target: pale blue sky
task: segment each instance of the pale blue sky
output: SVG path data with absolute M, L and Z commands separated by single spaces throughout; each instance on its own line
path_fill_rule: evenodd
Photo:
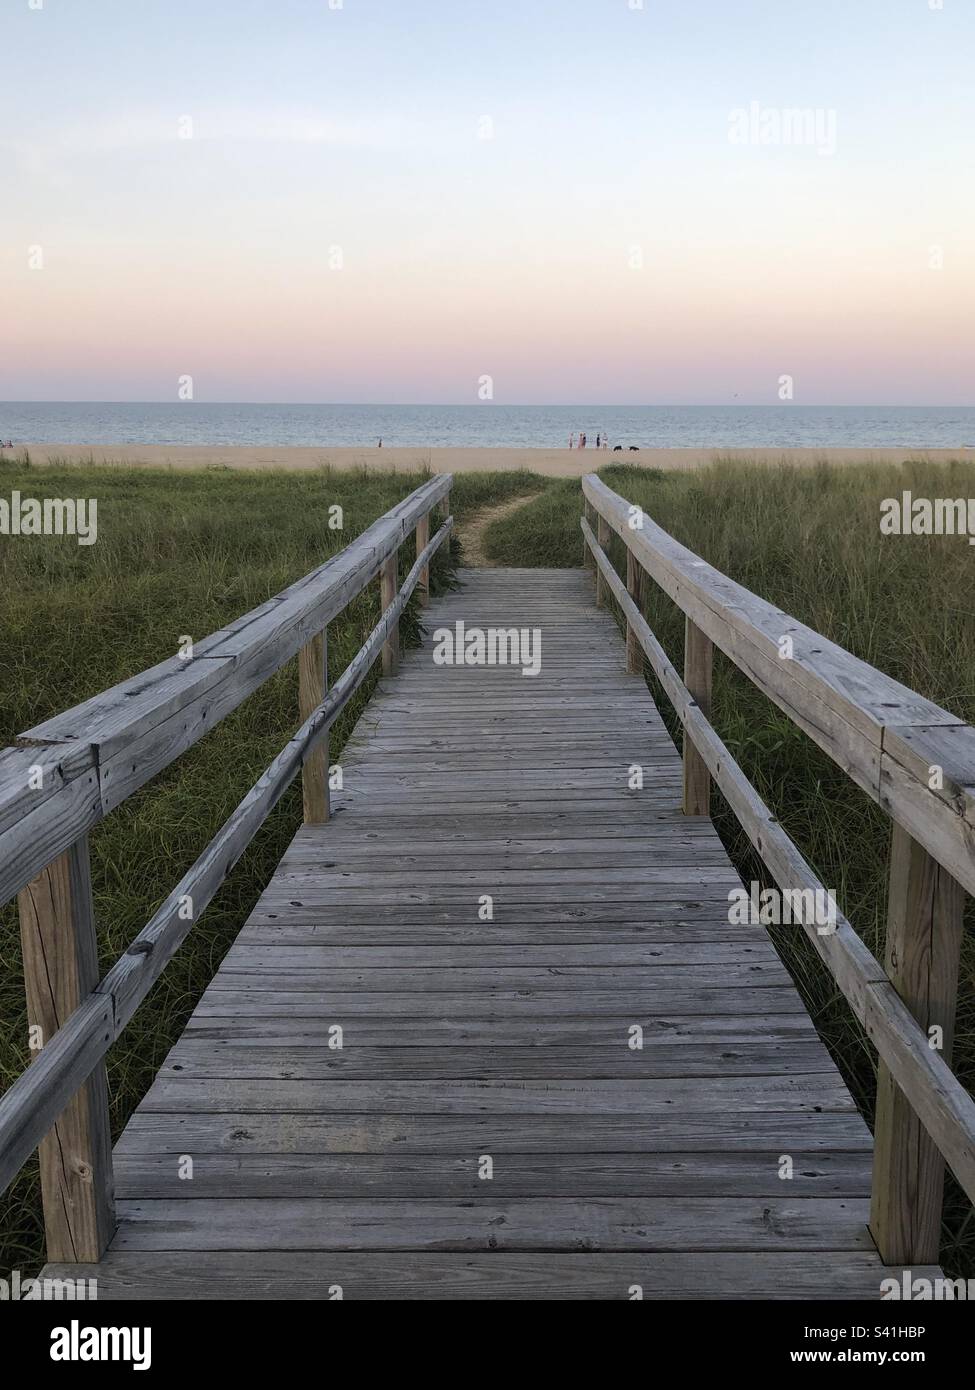
M 0 280 L 6 320 L 0 357 L 0 398 L 173 399 L 178 376 L 193 374 L 199 399 L 466 401 L 487 372 L 500 400 L 773 401 L 780 373 L 793 373 L 799 402 L 973 403 L 975 278 L 972 262 L 975 2 L 966 0 L 802 0 L 646 0 L 642 11 L 620 0 L 351 0 L 333 11 L 325 0 L 46 0 L 6 0 L 0 13 L 4 75 L 0 93 Z M 835 149 L 729 143 L 729 112 L 756 103 L 766 112 L 805 107 L 835 119 Z M 192 120 L 192 140 L 180 139 L 182 117 Z

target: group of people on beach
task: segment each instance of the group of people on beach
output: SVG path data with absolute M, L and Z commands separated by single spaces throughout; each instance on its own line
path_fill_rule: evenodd
M 581 431 L 578 436 L 578 443 L 576 443 L 576 435 L 574 431 L 570 434 L 569 449 L 577 448 L 584 449 L 587 447 L 587 434 Z M 597 436 L 595 446 L 598 449 L 608 449 L 608 441 L 604 433 L 600 432 Z

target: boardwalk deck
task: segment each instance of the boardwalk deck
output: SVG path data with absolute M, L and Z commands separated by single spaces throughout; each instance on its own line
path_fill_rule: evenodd
M 343 756 L 345 786 L 328 825 L 303 827 L 115 1149 L 118 1233 L 97 1272 L 100 1298 L 282 1297 L 527 1298 L 646 1298 L 877 1297 L 884 1270 L 868 1233 L 871 1136 L 764 931 L 728 925 L 727 894 L 739 881 L 709 820 L 681 815 L 681 762 L 641 679 L 626 673 L 624 645 L 583 570 L 462 571 L 463 587 L 429 609 L 428 624 L 541 628 L 542 669 L 534 678 L 510 667 L 434 667 L 429 638 L 376 693 Z M 634 765 L 643 768 L 643 790 L 629 786 Z

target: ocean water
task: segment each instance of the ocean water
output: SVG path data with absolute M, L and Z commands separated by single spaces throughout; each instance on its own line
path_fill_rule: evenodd
M 975 407 L 635 406 L 514 406 L 491 403 L 472 405 L 309 405 L 170 403 L 0 403 L 0 438 L 16 445 L 66 443 L 85 445 L 130 444 L 292 446 L 374 446 L 380 438 L 388 447 L 567 447 L 571 433 L 585 432 L 592 446 L 600 433 L 613 445 L 652 447 L 865 447 L 950 448 L 975 446 Z

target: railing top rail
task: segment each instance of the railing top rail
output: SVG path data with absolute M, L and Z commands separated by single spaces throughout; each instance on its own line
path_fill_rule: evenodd
M 122 956 L 64 1022 L 31 1064 L 0 1099 L 0 1187 L 2 1191 L 131 1019 L 141 1001 L 189 933 L 288 786 L 364 680 L 428 564 L 453 529 L 453 519 L 448 517 L 417 557 L 400 590 L 349 665 L 250 790 Z
M 631 527 L 632 505 L 591 473 L 582 479 L 584 497 L 617 534 L 644 569 L 720 650 L 969 891 L 975 894 L 975 728 L 881 672 L 729 578 L 681 544 L 643 513 L 638 527 Z
M 0 751 L 0 904 L 7 901 L 49 863 L 146 782 L 187 750 L 297 653 L 371 581 L 418 521 L 449 493 L 454 479 L 448 473 L 430 479 L 370 526 L 348 546 L 277 595 L 195 645 L 191 660 L 174 656 L 24 733 L 13 747 Z
M 906 1007 L 890 977 L 834 903 L 834 920 L 828 930 L 802 907 L 798 921 L 940 1152 L 949 1162 L 966 1192 L 975 1200 L 975 1102 L 951 1071 L 946 1058 L 931 1046 L 929 1035 Z M 675 709 L 685 731 L 685 759 L 690 743 L 723 794 L 736 819 L 780 887 L 796 895 L 829 895 L 817 876 L 747 778 L 662 647 L 585 518 L 581 529 L 599 572 L 625 616 L 627 624 Z M 942 932 L 950 935 L 947 921 L 941 920 Z

